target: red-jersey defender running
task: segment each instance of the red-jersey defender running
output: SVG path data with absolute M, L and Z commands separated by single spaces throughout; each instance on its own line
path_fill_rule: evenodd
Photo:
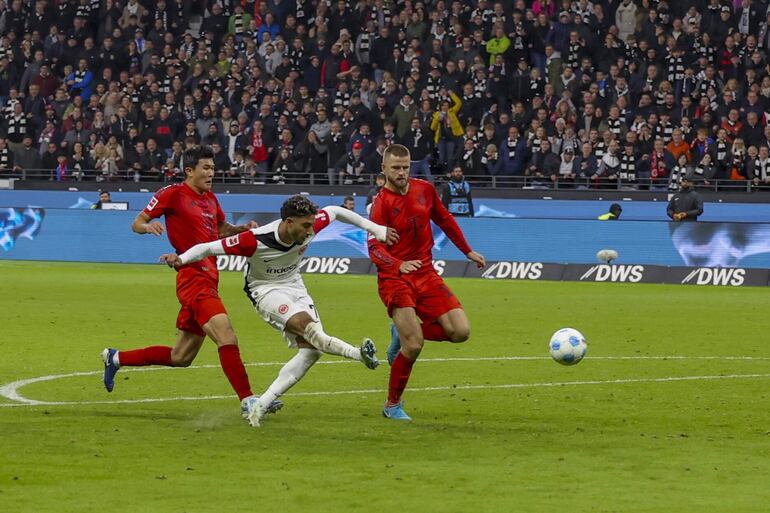
M 176 324 L 178 330 L 175 347 L 159 345 L 132 350 L 105 349 L 101 355 L 105 365 L 104 384 L 108 392 L 113 391 L 115 374 L 120 367 L 155 365 L 186 367 L 190 365 L 198 353 L 207 334 L 217 344 L 221 366 L 241 402 L 241 414 L 246 418 L 258 399 L 253 394 L 240 354 L 236 336 L 224 306 L 218 294 L 218 273 L 215 256 L 181 267 L 178 272 L 176 282 L 177 297 L 181 305 Z M 198 244 L 237 234 L 256 226 L 255 224 L 235 226 L 226 222 L 224 214 L 211 188 L 214 172 L 213 151 L 208 147 L 198 147 L 186 151 L 184 157 L 186 178 L 183 183 L 170 185 L 159 190 L 143 211 L 138 214 L 132 225 L 133 232 L 160 236 L 164 231 L 163 224 L 152 220 L 165 215 L 169 241 L 176 251 L 181 253 Z M 275 409 L 281 406 L 275 403 Z
M 410 152 L 406 147 L 396 144 L 387 147 L 383 156 L 382 169 L 387 181 L 373 201 L 370 217 L 372 222 L 394 228 L 401 239 L 390 248 L 370 237 L 368 244 L 371 259 L 377 265 L 379 294 L 394 324 L 393 340 L 396 348 L 400 342 L 400 350 L 391 360 L 391 349 L 388 353 L 391 368 L 387 400 L 382 414 L 388 419 L 411 420 L 404 410 L 401 397 L 410 377 L 413 365 L 421 351 L 425 340 L 463 342 L 468 339 L 470 332 L 469 321 L 460 303 L 433 268 L 431 248 L 434 244 L 430 221 L 435 222 L 463 254 L 480 268 L 486 266 L 485 258 L 470 247 L 454 218 L 443 205 L 432 184 L 422 180 L 409 178 Z

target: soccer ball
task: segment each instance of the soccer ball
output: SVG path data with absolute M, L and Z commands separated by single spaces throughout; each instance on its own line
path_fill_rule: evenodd
M 585 338 L 580 332 L 572 328 L 564 328 L 557 331 L 553 334 L 549 343 L 549 349 L 551 357 L 557 362 L 564 365 L 573 365 L 579 363 L 585 355 L 587 350 L 587 346 Z

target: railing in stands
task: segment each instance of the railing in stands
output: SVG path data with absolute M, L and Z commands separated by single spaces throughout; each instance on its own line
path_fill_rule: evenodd
M 675 192 L 668 183 L 650 179 L 639 179 L 635 182 L 609 181 L 596 181 L 589 179 L 577 179 L 568 181 L 558 180 L 552 181 L 547 177 L 494 175 L 477 176 L 466 175 L 465 179 L 475 187 L 504 189 L 557 190 L 586 190 Z M 181 181 L 182 175 L 169 177 L 162 175 L 158 177 L 144 173 L 136 175 L 132 172 L 122 171 L 118 174 L 108 175 L 99 170 L 70 170 L 63 180 L 58 179 L 55 171 L 47 169 L 31 169 L 27 170 L 0 171 L 0 179 L 10 179 L 34 181 L 91 182 L 119 183 L 132 182 L 153 183 L 168 183 Z M 290 185 L 358 185 L 362 187 L 372 187 L 375 183 L 375 174 L 369 174 L 341 179 L 338 175 L 298 173 L 268 174 L 252 176 L 232 176 L 227 173 L 217 172 L 214 179 L 215 183 L 252 185 L 256 186 L 281 184 Z M 694 184 L 697 190 L 720 192 L 750 192 L 759 190 L 770 191 L 770 184 L 754 184 L 749 180 L 695 180 Z M 434 180 L 437 185 L 448 180 L 446 176 L 435 176 Z

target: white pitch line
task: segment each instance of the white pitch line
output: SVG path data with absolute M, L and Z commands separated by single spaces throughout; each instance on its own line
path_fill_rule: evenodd
M 19 394 L 18 390 L 30 384 L 71 377 L 101 375 L 103 370 L 51 375 L 15 381 L 0 387 L 0 396 L 21 404 L 0 404 L 0 407 L 6 407 L 26 405 L 77 404 L 112 404 L 116 401 L 81 402 L 62 403 L 29 399 Z M 649 360 L 718 360 L 759 361 L 770 360 L 770 357 L 752 356 L 691 356 L 670 355 L 666 356 L 592 356 L 590 361 Z M 463 362 L 486 361 L 530 361 L 551 360 L 546 356 L 500 356 L 498 357 L 461 357 L 429 358 L 421 359 L 419 363 Z M 182 368 L 164 367 L 136 367 L 123 370 L 123 372 L 135 372 L 178 371 Z M 255 362 L 246 364 L 247 367 L 282 366 L 286 362 Z M 195 400 L 199 398 L 181 398 L 134 400 L 125 400 L 129 402 L 151 402 L 171 400 Z M 349 360 L 331 360 L 317 362 L 322 365 L 352 364 L 357 362 Z M 221 368 L 215 364 L 206 364 L 188 367 L 191 369 L 202 369 Z M 212 396 L 211 399 L 218 399 L 218 396 Z M 309 396 L 313 393 L 304 393 Z
M 608 380 L 597 380 L 556 382 L 522 383 L 491 385 L 462 385 L 410 388 L 409 392 L 451 391 L 456 390 L 481 390 L 549 387 L 570 386 L 645 383 L 661 383 L 710 380 L 770 378 L 770 374 L 731 374 L 723 375 L 680 376 L 656 378 L 635 378 Z M 232 399 L 232 395 L 224 395 L 220 396 L 152 398 L 129 400 L 101 401 L 45 402 L 25 399 L 27 403 L 0 404 L 0 407 L 49 406 L 120 404 L 155 403 L 173 401 L 190 401 Z M 383 393 L 383 389 L 364 389 L 356 390 L 301 392 L 286 395 L 290 396 L 326 396 L 349 395 Z

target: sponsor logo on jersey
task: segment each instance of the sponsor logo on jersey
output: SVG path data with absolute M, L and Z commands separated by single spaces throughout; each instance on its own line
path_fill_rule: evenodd
M 483 278 L 494 279 L 514 279 L 537 280 L 542 277 L 543 269 L 543 264 L 539 262 L 508 262 L 504 261 L 492 264 L 482 275 Z
M 304 258 L 300 263 L 300 271 L 308 273 L 333 274 L 348 274 L 351 261 L 350 258 L 313 257 Z
M 157 198 L 153 196 L 146 208 L 147 211 L 152 211 L 154 207 L 158 204 L 158 200 Z
M 279 268 L 269 267 L 266 268 L 265 271 L 268 274 L 285 274 L 291 272 L 297 268 L 297 264 L 293 264 L 288 266 Z
M 283 314 L 282 315 L 288 312 L 289 308 L 289 306 L 285 304 L 281 304 L 278 309 L 279 314 Z
M 680 282 L 683 284 L 707 285 L 736 286 L 741 286 L 745 283 L 746 270 L 741 268 L 695 268 Z
M 644 266 L 640 265 L 608 265 L 605 264 L 593 266 L 587 270 L 579 279 L 579 281 L 614 282 L 626 282 L 637 283 L 642 280 L 644 273 Z
M 227 237 L 225 240 L 225 246 L 228 247 L 232 247 L 236 246 L 239 242 L 239 235 L 235 235 L 233 236 Z

